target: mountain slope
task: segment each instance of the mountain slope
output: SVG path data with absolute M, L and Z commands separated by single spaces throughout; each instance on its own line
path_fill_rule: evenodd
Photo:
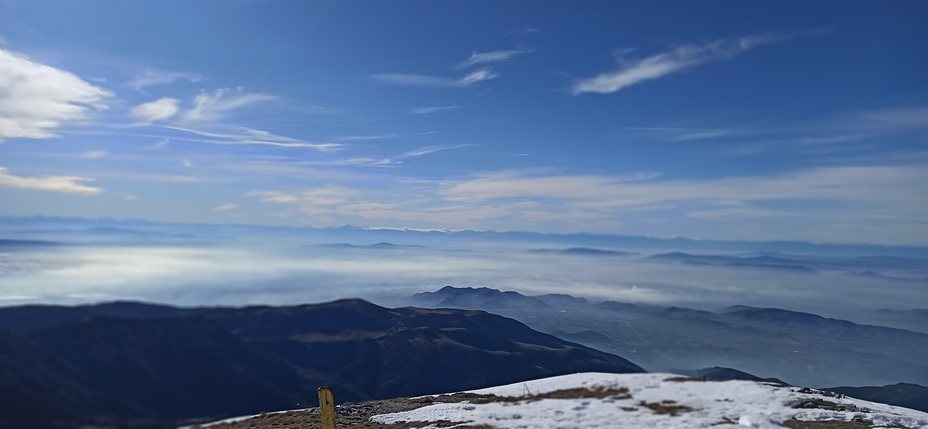
M 465 392 L 342 405 L 336 410 L 338 427 L 362 427 L 372 429 L 390 429 L 452 427 L 502 429 L 608 428 L 613 429 L 666 428 L 670 429 L 755 427 L 760 428 L 826 429 L 903 428 L 928 428 L 928 413 L 850 398 L 823 391 L 748 381 L 709 381 L 662 373 L 632 374 L 578 373 Z M 304 409 L 269 415 L 242 417 L 203 426 L 212 429 L 267 429 L 279 427 L 319 428 L 319 414 L 317 409 Z
M 351 401 L 459 390 L 581 371 L 638 372 L 643 370 L 627 360 L 532 330 L 518 321 L 480 311 L 434 310 L 411 308 L 386 309 L 361 300 L 343 300 L 325 304 L 285 307 L 205 308 L 185 309 L 134 303 L 132 312 L 115 311 L 113 306 L 70 307 L 38 306 L 0 309 L 0 385 L 26 391 L 38 398 L 37 407 L 47 402 L 63 409 L 84 410 L 91 416 L 122 416 L 157 419 L 205 418 L 303 406 L 314 403 L 316 387 L 329 384 L 340 391 L 340 399 Z

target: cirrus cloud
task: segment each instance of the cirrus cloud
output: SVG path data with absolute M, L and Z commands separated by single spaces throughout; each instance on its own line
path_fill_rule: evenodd
M 273 100 L 276 97 L 266 94 L 245 92 L 243 88 L 239 87 L 234 89 L 230 88 L 217 89 L 211 93 L 203 91 L 195 97 L 193 101 L 193 107 L 183 114 L 183 120 L 187 122 L 208 122 L 218 120 L 228 111 L 261 102 Z
M 772 34 L 744 37 L 736 39 L 722 39 L 703 44 L 686 44 L 680 45 L 669 51 L 637 59 L 627 59 L 623 56 L 619 58 L 619 69 L 575 82 L 571 90 L 573 96 L 585 93 L 612 93 L 640 83 L 661 78 L 676 73 L 680 73 L 704 64 L 729 59 L 761 45 L 779 43 L 808 33 L 785 34 Z M 634 51 L 628 49 L 624 55 Z

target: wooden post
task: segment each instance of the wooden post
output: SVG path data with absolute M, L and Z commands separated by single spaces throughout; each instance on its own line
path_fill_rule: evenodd
M 318 388 L 319 406 L 322 424 L 322 429 L 335 429 L 335 414 L 333 394 L 330 387 L 326 386 Z

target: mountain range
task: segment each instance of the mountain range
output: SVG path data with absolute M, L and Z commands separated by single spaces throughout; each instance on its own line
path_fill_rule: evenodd
M 522 321 L 530 327 L 629 358 L 651 371 L 671 371 L 719 366 L 734 368 L 765 377 L 775 377 L 792 385 L 807 386 L 879 386 L 904 382 L 928 385 L 928 366 L 924 362 L 924 356 L 928 356 L 928 334 L 882 326 L 866 325 L 783 309 L 735 306 L 712 312 L 687 308 L 624 303 L 615 301 L 594 302 L 566 295 L 548 295 L 528 296 L 515 292 L 484 288 L 459 288 L 447 286 L 434 292 L 418 293 L 407 300 L 409 304 L 428 307 L 448 307 L 486 310 Z

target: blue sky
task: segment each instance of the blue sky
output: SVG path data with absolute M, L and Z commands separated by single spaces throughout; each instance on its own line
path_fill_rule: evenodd
M 928 133 L 928 5 L 922 2 L 712 2 L 578 2 L 494 1 L 438 2 L 167 1 L 149 2 L 43 0 L 0 3 L 0 214 L 138 218 L 178 222 L 515 230 L 606 233 L 727 239 L 928 244 Z

